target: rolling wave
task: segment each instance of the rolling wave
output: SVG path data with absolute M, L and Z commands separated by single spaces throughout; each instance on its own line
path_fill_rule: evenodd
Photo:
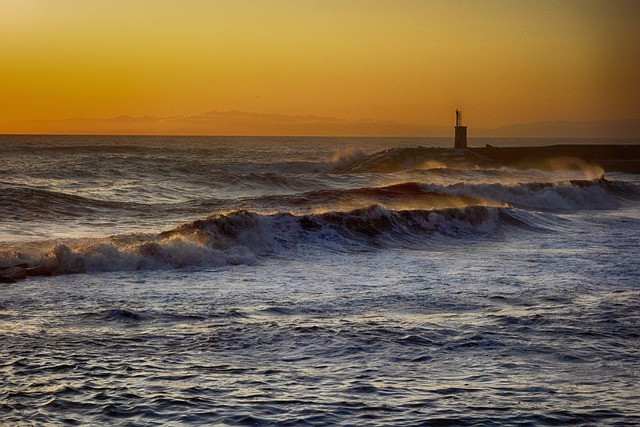
M 71 194 L 60 191 L 48 190 L 23 186 L 1 186 L 0 191 L 0 217 L 5 221 L 18 220 L 47 220 L 98 217 L 109 214 L 118 217 L 122 215 L 152 216 L 159 213 L 169 213 L 197 211 L 219 207 L 221 203 L 220 199 L 211 196 L 203 200 L 194 199 L 183 202 L 171 202 L 161 199 L 156 202 L 140 202 L 109 200 Z
M 381 247 L 422 247 L 440 239 L 466 239 L 494 233 L 503 226 L 520 228 L 533 227 L 507 209 L 476 206 L 438 210 L 416 210 L 394 211 L 375 205 L 347 212 L 329 212 L 321 214 L 295 215 L 288 213 L 265 215 L 247 211 L 236 211 L 186 223 L 176 228 L 156 235 L 148 234 L 121 235 L 98 239 L 75 239 L 9 244 L 0 251 L 0 267 L 20 265 L 27 267 L 39 266 L 38 274 L 63 274 L 106 271 L 148 270 L 245 264 L 255 263 L 259 258 L 273 254 L 295 256 L 298 247 L 347 252 L 351 251 L 374 250 Z
M 514 207 L 523 209 L 545 211 L 587 210 L 594 209 L 617 209 L 623 199 L 632 199 L 640 197 L 640 189 L 632 184 L 621 182 L 613 182 L 603 178 L 594 180 L 576 180 L 557 182 L 530 182 L 509 184 L 495 183 L 457 183 L 448 185 L 416 182 L 407 182 L 377 187 L 365 187 L 346 189 L 326 189 L 286 195 L 272 195 L 245 200 L 245 207 L 256 210 L 264 207 L 277 210 L 280 206 L 296 212 L 311 212 L 326 211 L 327 207 L 347 209 L 377 204 L 389 209 L 423 209 L 458 208 L 468 206 L 479 206 Z
M 493 168 L 498 166 L 482 156 L 467 150 L 453 150 L 446 148 L 406 147 L 401 147 L 384 150 L 367 156 L 356 157 L 346 164 L 338 164 L 334 171 L 336 173 L 391 173 L 408 170 L 418 169 L 442 169 L 446 168 L 459 169 Z
M 111 214 L 115 218 L 126 216 L 143 218 L 180 214 L 184 217 L 205 214 L 214 210 L 233 210 L 246 209 L 258 212 L 284 212 L 309 213 L 356 209 L 378 204 L 390 210 L 459 208 L 467 206 L 509 206 L 523 209 L 547 211 L 559 211 L 593 209 L 616 209 L 624 199 L 637 199 L 640 195 L 640 188 L 630 183 L 613 181 L 602 178 L 594 180 L 578 180 L 555 182 L 525 182 L 506 184 L 493 182 L 485 183 L 458 182 L 450 185 L 412 181 L 380 186 L 368 187 L 322 189 L 298 192 L 294 188 L 286 189 L 283 194 L 270 194 L 239 198 L 222 198 L 206 194 L 195 195 L 186 201 L 168 203 L 164 200 L 143 203 L 128 201 L 103 200 L 55 191 L 26 187 L 3 187 L 0 193 L 0 216 L 5 220 L 40 220 L 97 217 Z M 270 174 L 269 179 L 285 186 L 286 179 Z
M 46 219 L 60 217 L 78 217 L 93 213 L 97 210 L 102 208 L 109 207 L 109 203 L 80 196 L 72 195 L 61 192 L 51 191 L 26 187 L 11 187 L 2 189 L 0 196 L 0 214 L 5 220 L 18 219 Z
M 350 158 L 346 157 L 343 162 L 334 164 L 333 172 L 337 174 L 380 173 L 394 173 L 398 172 L 448 169 L 458 171 L 485 170 L 492 170 L 508 168 L 503 164 L 490 159 L 472 150 L 455 150 L 448 148 L 410 147 L 396 147 L 367 155 L 355 156 Z M 575 157 L 560 156 L 539 159 L 516 163 L 516 168 L 523 169 L 549 171 L 581 171 L 592 178 L 603 177 L 604 171 L 600 167 Z

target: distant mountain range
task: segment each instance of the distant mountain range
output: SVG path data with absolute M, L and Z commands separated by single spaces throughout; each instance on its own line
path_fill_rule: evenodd
M 60 120 L 35 120 L 12 123 L 0 123 L 0 133 L 81 134 L 126 134 L 137 135 L 141 134 L 162 135 L 242 135 L 359 136 L 442 137 L 453 136 L 453 126 L 424 126 L 412 125 L 391 121 L 369 120 L 347 120 L 338 118 L 301 115 L 268 114 L 236 111 L 212 111 L 203 114 L 187 116 L 159 117 L 143 116 L 139 117 L 121 116 L 107 119 L 95 118 L 72 118 Z M 628 119 L 626 120 L 578 122 L 554 121 L 517 124 L 492 129 L 468 127 L 468 135 L 470 139 L 475 137 L 590 138 L 640 138 L 640 119 Z

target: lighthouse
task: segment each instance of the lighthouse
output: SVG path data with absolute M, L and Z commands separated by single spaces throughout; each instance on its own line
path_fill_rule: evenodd
M 462 112 L 456 109 L 456 120 L 455 129 L 454 148 L 459 149 L 467 149 L 467 127 L 462 125 Z

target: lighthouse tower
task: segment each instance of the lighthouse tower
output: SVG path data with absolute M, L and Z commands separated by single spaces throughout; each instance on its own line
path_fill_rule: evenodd
M 462 112 L 456 109 L 456 120 L 455 131 L 454 148 L 459 149 L 467 149 L 467 127 L 462 125 Z

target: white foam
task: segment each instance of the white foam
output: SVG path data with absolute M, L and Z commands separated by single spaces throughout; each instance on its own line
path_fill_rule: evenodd
M 493 201 L 496 205 L 505 204 L 515 207 L 536 210 L 564 211 L 569 210 L 600 209 L 615 209 L 619 207 L 620 203 L 617 197 L 605 188 L 606 183 L 598 181 L 582 181 L 580 182 L 540 183 L 521 183 L 510 185 L 505 185 L 497 183 L 483 184 L 476 184 L 462 183 L 446 186 L 427 184 L 422 184 L 425 191 L 454 196 L 480 198 L 489 201 Z

